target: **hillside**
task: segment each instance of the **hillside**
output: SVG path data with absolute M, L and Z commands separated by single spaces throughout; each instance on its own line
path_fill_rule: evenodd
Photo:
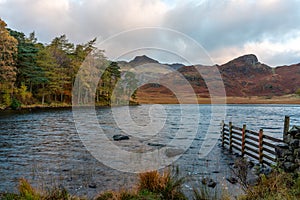
M 226 92 L 226 97 L 243 97 L 247 98 L 256 97 L 260 97 L 271 98 L 286 95 L 294 94 L 300 87 L 300 63 L 288 66 L 271 67 L 265 64 L 259 62 L 256 56 L 252 54 L 248 54 L 234 59 L 222 65 L 216 65 L 222 77 Z M 207 87 L 207 81 L 214 81 L 214 77 L 210 78 L 206 78 L 206 83 L 196 68 L 201 68 L 201 72 L 205 72 L 207 77 L 212 73 L 213 66 L 204 66 L 199 65 L 195 66 L 185 66 L 172 68 L 182 74 L 185 79 L 190 83 L 199 98 L 209 98 L 210 96 Z M 146 84 L 139 88 L 137 94 L 137 98 L 143 103 L 150 101 L 150 103 L 152 98 L 159 99 L 163 103 L 176 103 L 178 102 L 173 93 L 168 89 L 162 86 L 150 84 Z M 135 64 L 146 65 L 151 68 L 151 63 L 158 65 L 158 62 L 146 56 L 141 56 L 128 63 L 133 67 L 137 65 Z M 164 80 L 164 82 L 171 82 L 174 84 L 174 88 L 182 88 L 182 81 L 177 81 L 175 73 L 172 73 L 165 73 L 159 77 L 160 80 Z M 130 64 L 134 62 L 134 66 Z M 209 99 L 205 101 L 209 103 Z M 180 64 L 175 65 L 180 66 Z

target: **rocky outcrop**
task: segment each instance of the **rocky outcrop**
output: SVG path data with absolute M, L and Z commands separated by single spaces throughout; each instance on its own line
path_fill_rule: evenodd
M 253 66 L 259 64 L 260 64 L 257 57 L 256 56 L 252 54 L 247 54 L 249 55 L 244 55 L 234 59 L 223 65 L 235 65 L 237 64 L 241 66 L 245 65 L 246 66 Z

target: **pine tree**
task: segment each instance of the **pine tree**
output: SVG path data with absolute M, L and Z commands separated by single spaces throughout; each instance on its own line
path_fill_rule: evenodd
M 10 30 L 10 34 L 18 40 L 18 53 L 16 61 L 18 71 L 17 72 L 17 78 L 16 83 L 19 88 L 24 83 L 32 94 L 33 86 L 37 85 L 41 83 L 41 79 L 40 77 L 42 72 L 41 68 L 38 67 L 36 61 L 37 60 L 38 48 L 36 44 L 37 39 L 35 37 L 34 32 L 30 34 L 29 38 L 26 37 L 24 33 L 12 30 Z
M 59 100 L 57 98 L 58 94 L 60 96 L 59 101 L 63 102 L 64 101 L 64 97 L 65 95 L 71 98 L 72 80 L 72 64 L 71 55 L 73 54 L 74 50 L 74 44 L 70 43 L 69 42 L 66 36 L 67 35 L 62 35 L 62 36 L 54 38 L 51 43 L 48 47 L 56 61 L 56 66 L 53 70 L 52 72 L 54 76 L 53 79 L 55 79 L 55 84 L 53 83 L 52 91 L 54 92 L 54 101 L 55 101 Z

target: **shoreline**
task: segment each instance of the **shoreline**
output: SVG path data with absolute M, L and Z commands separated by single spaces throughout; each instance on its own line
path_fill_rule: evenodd
M 0 106 L 0 114 L 1 112 L 10 111 L 15 112 L 24 111 L 41 110 L 61 109 L 72 109 L 73 107 L 73 105 L 71 104 L 57 104 L 47 105 L 37 104 L 33 104 L 31 105 L 23 105 L 19 108 L 17 109 L 13 109 L 9 107 L 5 108 L 1 108 Z M 92 107 L 101 108 L 105 108 L 112 107 L 109 105 L 105 105 L 98 104 L 94 105 L 83 105 L 78 107 Z M 141 104 L 134 102 L 133 104 L 132 102 L 128 105 L 131 106 L 138 106 Z M 124 105 L 119 105 L 122 106 Z
M 226 100 L 227 104 L 288 104 L 300 104 L 300 97 L 296 96 L 288 95 L 287 96 L 269 97 L 254 97 L 227 97 Z
M 279 104 L 286 105 L 295 105 L 299 104 L 300 106 L 300 96 L 292 95 L 286 95 L 284 96 L 268 97 L 264 96 L 260 96 L 238 97 L 218 97 L 214 98 L 212 103 L 211 98 L 205 97 L 198 97 L 197 99 L 197 103 L 200 104 L 272 104 L 277 105 L 275 104 L 281 105 Z M 179 104 L 179 100 L 177 98 L 173 97 L 163 97 L 159 98 L 156 96 L 149 96 L 151 97 L 140 98 L 139 101 L 142 104 Z M 196 104 L 194 99 L 190 97 L 187 97 L 180 102 L 182 104 Z
M 256 96 L 246 97 L 237 97 L 215 98 L 211 103 L 211 98 L 198 97 L 197 101 L 199 105 L 204 104 L 237 104 L 248 105 L 252 104 L 257 105 L 261 104 L 270 105 L 300 105 L 300 97 L 293 95 L 284 95 L 286 96 L 268 97 L 260 97 Z M 36 110 L 59 109 L 67 109 L 72 108 L 72 104 L 52 104 L 48 105 L 36 104 L 31 105 L 23 105 L 18 109 L 14 110 L 10 108 L 0 108 L 0 112 L 7 111 L 26 111 Z M 141 98 L 137 104 L 130 104 L 130 106 L 137 106 L 143 104 L 180 104 L 179 102 L 176 98 L 151 96 L 153 97 L 145 98 Z M 197 104 L 192 100 L 187 97 L 181 104 Z M 95 107 L 111 107 L 108 105 L 95 105 Z

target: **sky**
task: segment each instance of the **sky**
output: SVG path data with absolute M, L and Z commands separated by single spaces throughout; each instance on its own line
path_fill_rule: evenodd
M 162 62 L 179 62 L 185 58 L 180 58 L 180 52 L 186 51 L 195 58 L 199 55 L 199 51 L 189 47 L 195 41 L 211 59 L 213 63 L 222 64 L 244 54 L 255 54 L 261 62 L 273 66 L 287 65 L 300 63 L 300 0 L 197 0 L 103 0 L 0 0 L 0 17 L 7 23 L 8 27 L 28 34 L 34 30 L 39 41 L 49 44 L 53 38 L 61 35 L 66 34 L 70 41 L 76 43 L 84 43 L 96 37 L 98 42 L 109 41 L 113 44 L 114 52 L 121 58 L 128 59 L 136 54 L 148 54 Z M 158 45 L 162 50 L 148 50 L 151 45 Z M 192 60 L 192 64 L 202 64 L 200 60 Z M 148 27 L 156 27 L 159 31 L 154 31 Z M 139 51 L 133 48 L 144 48 L 144 51 Z M 131 34 L 130 40 L 125 34 Z M 140 31 L 146 27 L 146 31 Z M 136 41 L 131 40 L 136 37 Z

